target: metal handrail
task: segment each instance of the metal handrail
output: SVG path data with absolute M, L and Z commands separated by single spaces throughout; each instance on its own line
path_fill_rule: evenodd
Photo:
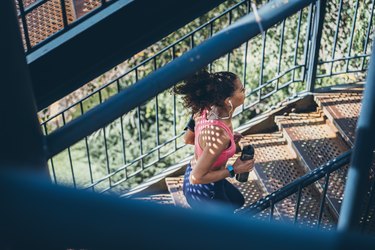
M 368 174 L 372 164 L 373 154 L 375 147 L 375 135 L 374 131 L 375 125 L 375 87 L 374 83 L 375 79 L 375 55 L 373 52 L 372 54 L 365 87 L 363 95 L 362 107 L 356 127 L 356 135 L 353 150 L 353 155 L 351 161 L 351 166 L 348 173 L 348 178 L 344 193 L 345 198 L 342 205 L 341 214 L 339 220 L 338 229 L 341 231 L 358 230 L 359 228 L 360 220 L 364 206 L 363 202 L 368 188 L 369 181 Z M 371 193 L 375 193 L 373 189 Z M 372 44 L 375 45 L 375 40 Z
M 242 215 L 249 214 L 253 215 L 258 213 L 270 207 L 271 207 L 271 212 L 270 216 L 273 217 L 273 209 L 276 204 L 280 201 L 288 197 L 293 194 L 297 193 L 298 197 L 301 197 L 302 189 L 308 186 L 325 177 L 327 178 L 324 186 L 323 193 L 325 194 L 328 188 L 328 179 L 331 173 L 339 169 L 345 165 L 349 163 L 352 152 L 351 149 L 346 152 L 331 160 L 312 171 L 302 176 L 285 186 L 279 189 L 259 200 L 251 204 L 245 208 L 241 210 L 239 210 L 237 214 Z M 294 221 L 296 222 L 298 217 L 298 212 L 295 213 Z M 320 209 L 319 214 L 322 214 L 324 206 L 321 206 Z M 318 219 L 318 226 L 321 221 L 321 215 Z M 299 201 L 297 201 L 296 206 L 299 207 Z M 326 197 L 323 195 L 323 199 Z

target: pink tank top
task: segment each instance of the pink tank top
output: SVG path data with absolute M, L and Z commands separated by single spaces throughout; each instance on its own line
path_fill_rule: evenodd
M 203 151 L 199 143 L 199 136 L 202 130 L 206 129 L 209 126 L 215 126 L 223 128 L 228 134 L 230 137 L 230 144 L 228 148 L 223 151 L 222 152 L 219 156 L 215 163 L 212 165 L 212 169 L 213 168 L 219 167 L 226 163 L 228 159 L 232 157 L 235 153 L 236 149 L 236 145 L 235 145 L 233 133 L 229 127 L 223 122 L 219 120 L 207 120 L 207 110 L 204 110 L 200 118 L 196 123 L 195 130 L 195 153 L 197 158 L 198 158 L 202 155 Z

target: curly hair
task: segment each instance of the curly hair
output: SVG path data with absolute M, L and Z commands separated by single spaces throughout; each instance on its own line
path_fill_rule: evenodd
M 207 108 L 208 109 L 213 105 L 221 107 L 225 106 L 224 105 L 224 100 L 228 97 L 232 96 L 235 90 L 234 80 L 239 79 L 237 75 L 231 72 L 224 71 L 222 72 L 210 73 L 205 69 L 204 69 L 197 72 L 193 75 L 174 88 L 174 92 L 177 94 L 183 95 L 182 99 L 185 107 L 191 109 L 193 114 L 201 111 Z

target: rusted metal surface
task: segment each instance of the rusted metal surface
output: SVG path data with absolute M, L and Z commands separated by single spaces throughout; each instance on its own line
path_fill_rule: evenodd
M 26 21 L 29 38 L 31 47 L 35 46 L 35 45 L 64 28 L 63 18 L 61 4 L 61 0 L 50 0 L 36 8 L 26 15 Z M 68 24 L 73 22 L 76 18 L 75 10 L 72 0 L 67 0 L 69 1 L 65 1 L 65 5 Z M 25 35 L 22 24 L 21 17 L 19 17 L 19 22 L 20 24 L 22 37 L 24 41 L 24 45 L 26 49 Z M 23 3 L 25 8 L 37 1 L 35 0 L 24 0 Z M 16 1 L 17 8 L 18 10 L 18 1 Z
M 26 22 L 31 48 L 50 36 L 63 29 L 64 25 L 61 3 L 61 0 L 49 0 L 44 3 L 27 14 L 26 15 Z M 71 24 L 77 19 L 97 8 L 102 5 L 100 0 L 65 0 L 65 4 L 67 19 L 67 24 Z M 19 21 L 21 29 L 21 32 L 24 43 L 25 49 L 26 47 L 25 35 L 21 18 L 19 16 Z M 23 0 L 24 8 L 26 8 L 36 2 L 36 0 Z M 19 10 L 18 1 L 15 0 L 18 11 Z
M 268 193 L 271 193 L 293 181 L 304 174 L 304 171 L 297 161 L 295 153 L 287 146 L 287 142 L 280 132 L 271 134 L 259 134 L 246 136 L 244 143 L 251 143 L 255 148 L 255 162 L 256 160 L 255 170 L 261 181 Z M 308 187 L 302 190 L 301 201 L 298 215 L 297 224 L 310 227 L 317 227 L 318 216 L 320 209 L 320 198 L 319 193 L 315 191 L 312 187 Z M 293 222 L 295 215 L 297 199 L 297 195 L 295 194 L 277 204 L 275 208 L 285 222 Z M 321 228 L 327 229 L 331 229 L 335 227 L 335 220 L 328 210 L 324 209 Z
M 297 153 L 307 171 L 311 171 L 320 166 L 344 152 L 346 152 L 349 148 L 342 138 L 327 124 L 322 113 L 319 109 L 317 112 L 301 114 L 291 114 L 288 116 L 278 118 L 277 122 L 282 129 L 284 133 Z M 327 194 L 327 200 L 334 212 L 338 217 L 343 197 L 344 188 L 346 180 L 348 165 L 331 174 Z M 324 180 L 323 179 L 317 187 L 320 192 L 324 185 Z
M 238 188 L 243 195 L 245 199 L 245 204 L 240 210 L 244 207 L 247 206 L 265 196 L 264 192 L 261 188 L 257 180 L 253 180 L 249 179 L 248 182 L 241 183 L 231 178 L 226 179 Z M 181 207 L 187 208 L 191 207 L 187 203 L 185 196 L 184 197 L 182 189 L 183 181 L 183 176 L 178 177 L 167 177 L 165 180 L 169 191 L 172 197 L 174 204 Z M 268 220 L 269 216 L 269 212 L 270 211 L 266 210 L 255 216 L 257 218 L 263 220 Z
M 182 185 L 183 187 L 183 176 L 179 176 L 181 177 L 169 177 L 165 178 L 166 183 L 169 191 L 171 195 L 175 205 L 178 206 L 186 208 L 189 208 L 189 206 L 184 195 L 183 194 Z
M 360 89 L 348 91 L 349 90 L 332 93 L 316 94 L 315 98 L 316 102 L 320 105 L 323 110 L 325 115 L 330 119 L 340 132 L 345 140 L 351 145 L 354 145 L 355 131 L 356 125 L 361 107 L 362 95 L 362 90 Z

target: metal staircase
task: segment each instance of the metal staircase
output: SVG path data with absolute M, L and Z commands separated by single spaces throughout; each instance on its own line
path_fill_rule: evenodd
M 253 174 L 247 183 L 240 183 L 235 180 L 228 178 L 243 194 L 246 200 L 243 210 L 250 206 L 258 200 L 289 184 L 300 177 L 315 170 L 329 161 L 348 151 L 354 138 L 354 129 L 360 112 L 363 87 L 355 87 L 323 93 L 315 93 L 308 106 L 295 108 L 287 106 L 283 108 L 283 115 L 273 115 L 276 128 L 274 132 L 264 132 L 260 131 L 252 132 L 250 128 L 242 133 L 246 136 L 240 141 L 241 145 L 252 144 L 255 148 L 255 156 L 256 162 Z M 329 230 L 335 229 L 340 213 L 347 173 L 347 164 L 330 174 L 328 178 L 324 178 L 307 187 L 303 188 L 300 195 L 296 193 L 274 204 L 273 220 Z M 166 177 L 165 182 L 176 206 L 188 207 L 182 193 L 182 176 L 178 177 Z M 370 231 L 374 226 L 374 221 L 371 214 L 364 215 L 366 222 L 366 230 Z M 254 216 L 260 218 L 270 218 L 270 208 L 269 208 Z M 262 127 L 265 131 L 271 130 L 272 125 L 262 122 L 256 125 Z M 370 212 L 374 210 L 374 204 L 370 204 L 367 208 Z M 235 155 L 232 161 L 239 156 Z M 372 173 L 370 177 L 373 182 Z
M 257 245 L 273 247 L 309 244 L 309 248 L 335 245 L 372 247 L 372 239 L 360 236 L 344 237 L 359 224 L 362 231 L 374 232 L 374 188 L 366 183 L 373 180 L 373 171 L 366 173 L 373 146 L 367 139 L 371 139 L 372 104 L 368 106 L 354 141 L 354 130 L 360 109 L 361 89 L 346 88 L 334 91 L 338 76 L 347 76 L 348 80 L 362 81 L 369 67 L 367 103 L 371 103 L 375 64 L 369 66 L 371 35 L 375 1 L 356 2 L 354 9 L 340 1 L 316 0 L 267 1 L 258 11 L 251 11 L 251 1 L 241 1 L 219 15 L 227 20 L 228 27 L 215 31 L 216 17 L 156 53 L 41 124 L 37 117 L 38 111 L 170 33 L 223 1 L 210 1 L 202 5 L 191 1 L 176 2 L 168 1 L 161 5 L 154 3 L 147 10 L 146 23 L 134 22 L 146 1 L 108 0 L 89 1 L 94 14 L 73 16 L 71 1 L 61 1 L 60 31 L 34 36 L 33 44 L 27 39 L 28 27 L 35 14 L 58 1 L 18 1 L 17 15 L 12 15 L 14 8 L 9 1 L 2 2 L 1 28 L 7 39 L 1 41 L 6 64 L 2 69 L 6 86 L 0 109 L 6 119 L 2 122 L 0 132 L 4 155 L 1 159 L 0 185 L 3 191 L 0 213 L 9 245 L 21 248 L 36 246 L 68 248 L 74 247 L 105 248 L 111 240 L 118 247 L 124 234 L 134 242 L 140 231 L 156 241 L 140 241 L 143 246 L 165 246 L 165 242 L 182 243 L 182 229 L 192 228 L 192 235 L 200 236 L 202 232 L 217 236 L 222 233 L 221 229 L 230 227 L 227 237 L 247 237 L 251 231 Z M 213 70 L 236 70 L 247 90 L 246 102 L 238 116 L 239 128 L 246 136 L 241 143 L 252 143 L 256 148 L 257 163 L 249 182 L 241 184 L 234 182 L 244 194 L 247 204 L 236 213 L 267 220 L 298 224 L 301 229 L 261 226 L 256 228 L 241 217 L 234 218 L 219 214 L 195 214 L 191 211 L 175 208 L 172 204 L 188 208 L 181 194 L 181 180 L 179 176 L 187 159 L 147 179 L 134 188 L 127 181 L 152 174 L 152 168 L 170 156 L 178 155 L 182 146 L 177 142 L 181 135 L 179 128 L 184 122 L 175 97 L 169 98 L 172 118 L 161 120 L 159 101 L 171 87 L 207 64 Z M 149 120 L 155 127 L 155 142 L 149 145 L 143 143 L 142 125 Z M 69 189 L 46 181 L 46 170 L 55 184 L 59 184 L 59 171 L 67 173 L 69 180 L 64 183 L 86 191 Z M 138 139 L 126 144 L 124 129 L 131 122 Z M 100 152 L 95 159 L 90 143 L 95 135 L 100 141 Z M 134 200 L 96 194 L 87 190 L 105 193 L 119 191 L 122 197 L 133 196 Z M 14 169 L 35 169 L 44 173 L 43 178 L 26 172 L 14 173 Z M 108 137 L 109 133 L 118 133 L 119 143 L 111 148 Z M 357 17 L 368 21 L 360 27 L 364 31 L 358 39 Z M 343 9 L 348 11 L 350 27 L 342 22 Z M 226 239 L 218 239 L 214 246 L 221 247 L 229 245 Z M 84 102 L 91 98 L 98 98 L 96 105 L 87 107 Z M 314 238 L 305 227 L 324 229 L 331 232 L 314 231 Z M 141 67 L 151 64 L 151 70 L 140 77 Z M 68 157 L 64 164 L 54 165 L 63 153 Z M 138 153 L 130 160 L 125 156 L 129 148 Z M 81 180 L 76 174 L 84 165 L 86 171 Z M 147 109 L 156 110 L 151 116 L 140 116 Z M 121 156 L 110 155 L 120 145 Z M 98 225 L 108 229 L 102 238 Z M 93 176 L 94 167 L 102 171 L 100 176 Z M 169 138 L 162 137 L 160 131 L 166 128 Z M 169 59 L 159 64 L 157 60 L 162 55 Z M 330 91 L 320 90 L 325 85 L 333 85 Z M 25 242 L 14 239 L 18 235 L 25 236 Z M 251 52 L 254 47 L 261 48 L 258 55 Z M 134 120 L 126 120 L 128 114 L 136 114 Z M 188 42 L 187 51 L 177 47 Z M 353 151 L 352 167 L 346 170 Z M 83 156 L 78 154 L 77 146 L 83 147 Z M 343 234 L 335 233 L 336 223 Z M 92 167 L 102 158 L 104 164 Z M 195 226 L 202 222 L 206 230 Z M 239 247 L 245 246 L 245 242 L 237 242 Z M 58 227 L 58 234 L 49 229 Z M 361 178 L 354 178 L 359 170 Z M 55 120 L 58 126 L 49 126 Z M 347 33 L 340 31 L 343 25 Z

